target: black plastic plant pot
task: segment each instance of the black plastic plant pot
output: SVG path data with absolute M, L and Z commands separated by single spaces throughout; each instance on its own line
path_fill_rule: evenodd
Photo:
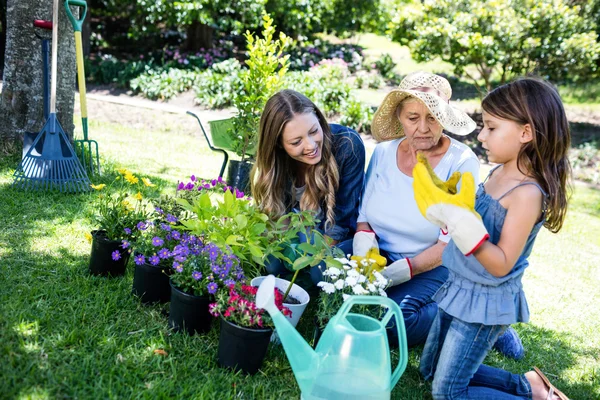
M 126 266 L 130 256 L 129 252 L 121 247 L 122 242 L 119 240 L 109 240 L 106 236 L 106 231 L 98 230 L 100 231 L 92 231 L 92 246 L 90 258 L 89 271 L 92 275 L 115 277 L 116 276 L 123 276 L 125 273 Z M 119 250 L 120 257 L 115 261 L 113 258 L 113 253 Z
M 248 195 L 250 191 L 250 172 L 252 168 L 253 164 L 249 162 L 243 162 L 235 160 L 230 160 L 229 163 L 227 179 L 227 184 L 243 192 Z
M 169 282 L 169 276 L 170 268 L 167 266 L 159 265 L 155 266 L 145 263 L 135 267 L 132 291 L 133 294 L 139 297 L 141 302 L 146 304 L 157 303 L 165 303 L 169 301 L 171 297 L 171 288 Z
M 210 330 L 213 317 L 209 314 L 208 307 L 211 299 L 207 296 L 197 296 L 186 293 L 177 288 L 171 280 L 170 285 L 171 289 L 169 321 L 169 327 L 178 332 L 182 331 L 192 335 L 196 333 L 205 333 Z
M 235 370 L 239 370 L 252 375 L 258 371 L 262 364 L 265 357 L 273 330 L 271 329 L 252 329 L 238 326 L 220 317 L 220 334 L 218 352 L 218 364 L 223 367 L 231 368 Z

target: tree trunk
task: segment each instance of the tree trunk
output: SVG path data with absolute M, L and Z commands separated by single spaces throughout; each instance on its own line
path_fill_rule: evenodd
M 3 84 L 0 102 L 0 153 L 20 152 L 24 132 L 39 132 L 45 123 L 43 115 L 43 81 L 41 47 L 41 41 L 35 36 L 32 24 L 34 19 L 52 20 L 52 0 L 21 0 L 7 2 L 6 52 L 4 65 Z M 72 139 L 74 129 L 73 118 L 74 94 L 76 71 L 73 29 L 68 20 L 61 0 L 59 7 L 57 87 L 57 115 L 61 125 L 68 136 Z M 49 36 L 49 32 L 41 32 Z M 79 16 L 77 10 L 75 16 Z
M 6 43 L 6 12 L 7 0 L 0 0 L 0 23 L 1 27 L 0 36 L 0 78 L 3 70 L 5 53 Z
M 212 48 L 212 38 L 213 30 L 210 26 L 203 24 L 198 21 L 194 21 L 192 24 L 187 27 L 187 37 L 185 42 L 183 45 L 183 51 L 197 51 L 203 48 L 205 49 Z

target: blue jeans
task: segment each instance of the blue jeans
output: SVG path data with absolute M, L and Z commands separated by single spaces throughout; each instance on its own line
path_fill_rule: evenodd
M 431 298 L 446 281 L 448 276 L 448 270 L 443 266 L 438 266 L 432 270 L 414 276 L 411 280 L 396 286 L 391 287 L 386 290 L 388 297 L 398 303 L 403 314 L 408 346 L 410 347 L 425 343 L 431 326 L 437 314 L 438 308 L 437 304 Z M 347 254 L 352 254 L 352 240 L 348 240 L 337 245 Z M 397 330 L 388 330 L 391 343 L 397 343 Z M 384 251 L 380 253 L 388 259 L 388 266 L 391 262 Z M 394 325 L 394 318 L 389 322 Z
M 500 369 L 487 366 L 482 364 L 486 356 L 499 336 L 504 332 L 508 325 L 487 325 L 465 322 L 449 315 L 440 309 L 430 332 L 421 359 L 420 370 L 426 380 L 433 377 L 432 394 L 434 399 L 476 399 L 480 400 L 491 399 L 497 400 L 508 399 L 532 399 L 531 386 L 524 375 L 517 375 Z

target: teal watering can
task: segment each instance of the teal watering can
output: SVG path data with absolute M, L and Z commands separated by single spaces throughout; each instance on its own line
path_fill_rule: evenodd
M 338 312 L 330 321 L 324 331 L 315 350 L 311 347 L 281 313 L 274 303 L 275 278 L 271 275 L 260 284 L 256 298 L 256 306 L 266 310 L 271 316 L 301 391 L 303 400 L 325 399 L 330 400 L 371 400 L 390 399 L 391 391 L 406 368 L 408 358 L 406 335 L 401 310 L 395 302 L 385 297 L 375 296 L 353 296 L 345 302 Z M 385 327 L 393 315 L 395 317 L 399 341 L 399 360 L 398 365 L 392 373 L 389 345 Z M 361 314 L 351 313 L 352 305 L 381 305 L 388 309 L 381 321 Z

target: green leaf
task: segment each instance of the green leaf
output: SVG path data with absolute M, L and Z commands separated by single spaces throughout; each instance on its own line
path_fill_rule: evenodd
M 255 223 L 250 229 L 250 233 L 253 235 L 257 236 L 265 232 L 267 228 L 266 224 L 262 223 Z
M 239 229 L 243 229 L 247 226 L 248 222 L 248 218 L 244 215 L 240 214 L 241 215 L 236 215 L 234 219 Z
M 262 257 L 263 255 L 263 253 L 260 248 L 252 244 L 247 244 L 247 246 L 251 253 L 253 257 Z
M 229 245 L 232 246 L 240 246 L 241 244 L 237 241 L 240 237 L 236 235 L 232 235 L 228 236 L 225 242 Z
M 307 242 L 302 242 L 304 243 L 301 243 L 296 247 L 305 253 L 313 254 L 317 252 L 316 247 Z
M 302 256 L 294 261 L 292 268 L 295 271 L 302 269 L 308 266 L 311 262 L 313 258 L 309 256 Z

